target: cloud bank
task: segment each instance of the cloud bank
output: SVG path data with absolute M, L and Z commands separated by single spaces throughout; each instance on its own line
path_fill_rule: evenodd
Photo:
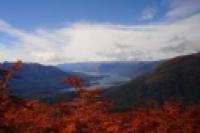
M 200 17 L 200 13 L 195 13 L 198 12 L 200 4 L 198 0 L 191 0 L 188 4 L 188 0 L 170 0 L 170 9 L 166 14 L 167 18 L 171 19 L 184 16 L 185 18 L 170 22 L 164 23 L 162 22 L 149 25 L 119 25 L 107 24 L 75 23 L 70 25 L 57 28 L 48 29 L 40 28 L 36 29 L 32 32 L 28 32 L 13 26 L 3 20 L 0 20 L 0 35 L 6 36 L 8 41 L 0 39 L 0 61 L 15 61 L 19 59 L 28 62 L 37 62 L 47 64 L 55 64 L 69 62 L 98 61 L 137 60 L 157 60 L 200 51 L 200 32 L 199 27 Z M 144 10 L 144 19 L 151 19 L 157 13 L 152 9 L 150 10 Z

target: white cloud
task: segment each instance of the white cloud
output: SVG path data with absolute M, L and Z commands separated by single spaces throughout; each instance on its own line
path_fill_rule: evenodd
M 13 61 L 20 59 L 24 61 L 51 64 L 62 63 L 70 61 L 92 61 L 125 60 L 154 60 L 176 56 L 193 52 L 200 50 L 200 44 L 199 46 L 200 38 L 199 24 L 200 18 L 200 14 L 196 15 L 183 20 L 171 23 L 165 24 L 143 25 L 134 25 L 130 26 L 122 25 L 107 25 L 83 23 L 76 23 L 69 26 L 52 29 L 37 29 L 32 32 L 26 32 L 20 29 L 13 27 L 9 24 L 1 20 L 0 23 L 0 32 L 9 36 L 15 38 L 15 43 L 10 46 L 12 44 L 3 44 L 0 41 L 0 61 L 9 60 Z M 181 47 L 185 48 L 180 49 Z
M 174 19 L 172 18 L 186 17 L 191 15 L 200 11 L 200 0 L 168 0 L 170 8 L 169 12 L 167 12 L 166 17 L 169 18 Z
M 142 20 L 148 20 L 154 18 L 156 14 L 156 9 L 152 8 L 149 8 L 145 10 L 142 12 Z

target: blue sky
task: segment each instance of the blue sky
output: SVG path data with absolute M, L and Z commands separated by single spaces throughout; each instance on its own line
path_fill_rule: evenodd
M 156 60 L 173 57 L 179 55 L 200 51 L 200 32 L 199 28 L 200 14 L 200 0 L 0 0 L 0 61 L 14 61 L 18 59 L 30 62 L 38 62 L 48 64 L 55 64 L 67 62 L 98 61 L 123 60 Z
M 157 21 L 163 18 L 163 17 L 166 12 L 169 5 L 165 2 L 161 0 L 13 0 L 0 0 L 0 18 L 17 27 L 20 27 L 26 29 L 31 29 L 39 26 L 42 27 L 50 27 L 59 26 L 68 23 L 79 22 L 81 21 L 86 22 L 101 23 L 124 24 L 128 25 L 133 24 L 137 24 L 144 23 L 152 21 Z M 147 20 L 142 20 L 143 11 L 152 8 L 156 10 L 155 16 L 151 19 Z

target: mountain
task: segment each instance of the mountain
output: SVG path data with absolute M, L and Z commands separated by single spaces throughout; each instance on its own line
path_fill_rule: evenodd
M 71 63 L 61 64 L 57 66 L 59 68 L 64 71 L 75 71 L 87 74 L 91 74 L 89 75 L 104 77 L 100 79 L 93 82 L 93 85 L 97 85 L 102 87 L 106 89 L 112 87 L 112 86 L 121 85 L 145 73 L 148 73 L 152 71 L 160 65 L 163 61 L 107 61 L 103 62 L 87 62 L 75 63 Z
M 74 63 L 67 63 L 58 65 L 57 67 L 64 71 L 72 71 L 87 72 L 85 73 L 90 72 L 101 74 L 118 75 L 125 77 L 132 78 L 134 78 L 138 76 L 147 72 L 149 72 L 155 69 L 162 61 L 110 61 L 106 62 L 92 62 Z
M 68 90 L 71 88 L 70 87 L 63 84 L 62 80 L 64 77 L 68 77 L 73 75 L 77 75 L 81 77 L 89 84 L 89 80 L 93 80 L 98 79 L 98 77 L 94 77 L 80 73 L 70 72 L 64 72 L 54 66 L 45 66 L 40 64 L 34 63 L 24 63 L 21 69 L 17 72 L 15 77 L 10 81 L 9 87 L 14 94 L 19 96 L 22 97 L 32 98 L 47 97 L 51 96 L 53 94 L 57 95 L 58 92 L 64 90 Z M 0 65 L 1 68 L 8 68 L 13 64 L 8 62 L 5 62 L 1 64 Z
M 98 72 L 98 67 L 102 64 L 99 62 L 81 62 L 79 63 L 66 63 L 57 65 L 57 67 L 64 71 L 72 71 L 87 72 Z
M 176 98 L 180 97 L 185 99 L 187 101 L 198 101 L 200 98 L 200 85 L 199 87 L 200 79 L 200 53 L 195 54 L 187 55 L 174 58 L 167 61 L 163 63 L 156 69 L 152 73 L 146 74 L 135 79 L 125 84 L 111 89 L 106 91 L 101 97 L 114 99 L 118 102 L 116 108 L 121 109 L 129 108 L 129 107 L 138 105 L 143 104 L 149 100 L 156 100 L 161 102 L 169 98 Z
M 123 62 L 119 62 L 107 63 L 106 65 L 106 63 L 99 66 L 99 71 L 103 73 L 108 73 L 112 74 L 119 75 L 126 77 L 128 77 L 132 79 L 136 77 L 145 73 L 151 72 L 152 71 L 159 66 L 162 61 L 131 61 L 133 62 L 129 61 L 125 61 Z

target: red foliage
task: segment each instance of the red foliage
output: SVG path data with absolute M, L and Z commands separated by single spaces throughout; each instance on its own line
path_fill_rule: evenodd
M 68 102 L 64 102 L 53 105 L 48 105 L 35 100 L 20 100 L 10 96 L 8 92 L 7 94 L 6 92 L 7 98 L 0 101 L 0 133 L 19 133 L 87 133 L 200 133 L 200 115 L 198 107 L 194 105 L 185 106 L 182 102 L 178 101 L 168 101 L 164 104 L 160 106 L 154 106 L 142 108 L 138 108 L 127 112 L 109 112 L 109 108 L 112 106 L 112 102 L 105 100 L 99 99 L 99 94 L 101 93 L 101 89 L 92 90 L 88 90 L 84 89 L 84 84 L 82 79 L 76 77 L 65 78 L 64 82 L 73 87 L 79 92 L 79 96 L 73 100 Z M 5 81 L 0 80 L 0 87 Z M 11 69 L 17 70 L 18 66 L 17 64 L 17 68 L 13 67 Z
M 66 83 L 68 85 L 72 86 L 73 87 L 78 91 L 82 88 L 84 87 L 84 83 L 82 79 L 80 77 L 76 76 L 70 76 L 72 77 L 68 77 L 63 80 L 65 84 Z
M 0 85 L 1 87 L 4 83 L 4 81 L 2 80 L 0 80 Z
M 0 89 L 4 89 L 5 90 L 8 84 L 8 83 L 15 73 L 17 71 L 22 67 L 22 62 L 20 61 L 18 61 L 12 65 L 10 69 L 4 70 L 5 69 L 0 69 L 0 76 L 2 79 L 0 81 Z

